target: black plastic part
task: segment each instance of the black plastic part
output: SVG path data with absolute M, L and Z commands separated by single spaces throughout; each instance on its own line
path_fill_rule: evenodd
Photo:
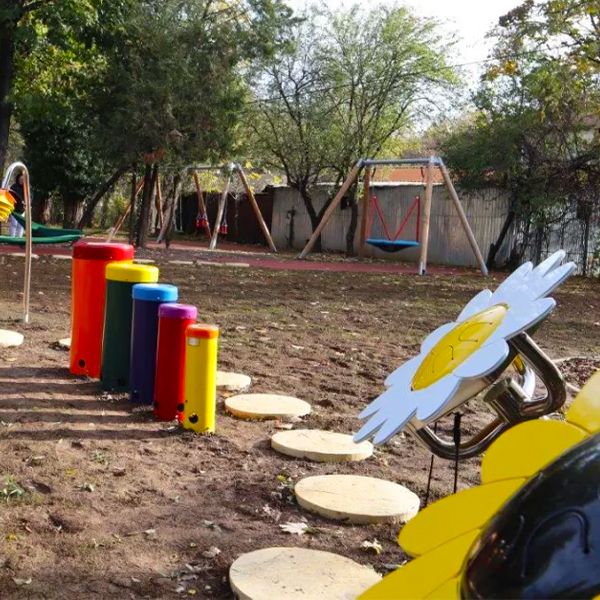
M 462 598 L 592 598 L 600 594 L 600 432 L 562 455 L 527 484 L 504 506 L 485 531 L 469 558 L 461 585 Z

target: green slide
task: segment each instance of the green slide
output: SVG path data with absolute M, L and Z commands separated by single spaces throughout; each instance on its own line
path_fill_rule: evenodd
M 84 233 L 81 230 L 71 229 L 51 228 L 32 221 L 32 243 L 37 244 L 62 244 L 74 242 L 82 238 Z M 20 238 L 0 235 L 0 244 L 25 245 L 25 236 Z M 13 212 L 12 216 L 25 228 L 25 219 L 23 215 Z

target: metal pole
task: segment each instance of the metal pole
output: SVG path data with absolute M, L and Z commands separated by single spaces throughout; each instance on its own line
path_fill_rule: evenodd
M 30 322 L 29 308 L 30 302 L 31 274 L 32 258 L 32 231 L 31 208 L 31 199 L 29 173 L 27 168 L 23 162 L 15 162 L 10 165 L 7 170 L 1 186 L 3 189 L 7 189 L 13 174 L 15 170 L 19 169 L 24 179 L 24 184 L 23 189 L 24 193 L 25 215 L 25 248 L 26 252 L 24 274 L 23 322 L 27 324 Z
M 360 258 L 364 258 L 366 251 L 366 240 L 369 232 L 367 231 L 368 227 L 370 199 L 370 184 L 372 173 L 372 167 L 367 166 L 364 173 L 363 182 L 362 209 L 361 221 L 359 239 L 359 251 L 358 253 Z

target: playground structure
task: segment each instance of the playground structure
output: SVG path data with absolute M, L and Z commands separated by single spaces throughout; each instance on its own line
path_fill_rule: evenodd
M 204 229 L 210 239 L 209 247 L 210 251 L 216 249 L 219 233 L 226 233 L 226 223 L 225 219 L 227 199 L 231 189 L 233 178 L 237 176 L 249 202 L 269 248 L 276 254 L 277 250 L 268 227 L 261 212 L 243 167 L 238 163 L 230 163 L 220 166 L 208 165 L 188 166 L 185 171 L 192 174 L 198 203 L 197 228 Z M 225 181 L 218 205 L 216 220 L 211 231 L 198 172 L 218 172 L 222 174 Z
M 83 234 L 78 230 L 68 230 L 46 227 L 33 222 L 31 216 L 31 197 L 29 173 L 26 165 L 21 162 L 15 162 L 9 166 L 0 185 L 1 215 L 5 221 L 11 214 L 24 228 L 24 238 L 15 238 L 7 236 L 0 236 L 0 243 L 16 244 L 25 246 L 24 288 L 23 297 L 23 315 L 22 319 L 24 323 L 29 323 L 30 319 L 29 309 L 30 299 L 32 258 L 32 243 L 44 244 L 71 243 L 81 238 Z M 23 186 L 25 214 L 21 216 L 13 212 L 14 206 L 14 200 L 11 205 L 10 183 L 14 176 L 19 174 L 23 175 Z
M 248 180 L 245 170 L 240 163 L 231 162 L 223 165 L 192 165 L 184 168 L 181 173 L 182 178 L 191 174 L 197 199 L 197 213 L 196 228 L 204 231 L 209 239 L 209 250 L 215 250 L 218 242 L 218 236 L 227 234 L 226 209 L 228 196 L 231 192 L 234 178 L 238 179 L 250 205 L 266 242 L 272 252 L 276 253 L 277 249 Z M 215 173 L 222 177 L 224 182 L 218 205 L 217 214 L 214 225 L 211 230 L 199 174 L 203 172 Z M 159 223 L 159 231 L 156 241 L 160 243 L 166 240 L 168 232 L 173 223 L 180 193 L 174 190 L 174 197 L 170 206 L 163 206 L 162 190 L 160 184 L 160 178 L 156 177 L 155 205 Z M 110 228 L 106 241 L 111 242 L 124 224 L 127 217 L 131 217 L 132 201 L 127 208 L 118 218 L 114 225 Z M 136 199 L 144 186 L 144 178 L 140 182 L 135 182 L 132 191 L 132 199 Z
M 484 260 L 446 166 L 441 158 L 432 156 L 428 159 L 360 159 L 355 165 L 324 213 L 322 218 L 298 258 L 303 259 L 311 252 L 318 238 L 344 197 L 358 181 L 360 174 L 364 170 L 362 194 L 362 212 L 360 226 L 359 256 L 364 256 L 366 243 L 384 250 L 393 252 L 420 245 L 420 256 L 418 270 L 419 275 L 426 275 L 430 228 L 430 217 L 433 192 L 433 175 L 435 167 L 440 170 L 449 195 L 455 208 L 462 227 L 481 272 L 485 277 L 489 274 Z M 404 166 L 402 165 L 422 166 L 426 169 L 424 198 L 422 206 L 420 198 L 413 205 L 393 237 L 385 222 L 380 211 L 379 214 L 387 234 L 386 238 L 369 238 L 370 229 L 369 220 L 371 204 L 377 206 L 370 193 L 371 178 L 374 168 L 378 166 Z M 413 240 L 397 239 L 415 208 L 418 216 L 418 233 Z
M 155 417 L 170 420 L 177 416 L 184 426 L 200 433 L 215 431 L 218 330 L 216 326 L 195 324 L 196 308 L 177 305 L 178 289 L 174 285 L 158 284 L 159 270 L 156 266 L 133 264 L 134 248 L 125 244 L 81 242 L 75 245 L 72 276 L 72 309 L 70 359 L 70 372 L 75 375 L 85 375 L 100 379 L 103 390 L 129 393 L 131 403 L 155 405 Z M 186 391 L 181 403 L 181 394 L 165 393 L 165 378 L 173 377 L 173 366 L 180 373 L 171 384 Z M 163 311 L 161 307 L 170 307 L 185 314 L 185 319 L 178 328 L 168 322 L 173 315 Z M 161 385 L 157 404 L 156 379 Z M 185 364 L 173 365 L 172 356 Z M 168 321 L 161 326 L 160 321 L 164 319 Z M 161 330 L 165 336 L 161 342 Z
M 574 262 L 561 265 L 566 253 L 559 251 L 534 268 L 531 263 L 525 263 L 509 276 L 494 293 L 485 289 L 472 299 L 454 322 L 443 325 L 427 337 L 422 344 L 420 354 L 394 371 L 385 381 L 387 389 L 359 415 L 368 421 L 355 436 L 357 442 L 373 436 L 376 444 L 384 443 L 404 428 L 439 457 L 459 460 L 480 454 L 505 430 L 522 421 L 537 418 L 560 409 L 566 398 L 566 389 L 560 372 L 528 335 L 555 309 L 556 302 L 547 296 L 570 276 L 576 268 Z M 492 422 L 466 442 L 452 443 L 442 440 L 429 425 L 450 413 L 485 390 L 484 400 L 498 415 Z M 536 397 L 536 374 L 547 392 L 543 397 Z

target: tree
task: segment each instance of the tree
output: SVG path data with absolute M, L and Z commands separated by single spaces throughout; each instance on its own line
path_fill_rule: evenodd
M 358 158 L 377 155 L 390 140 L 408 131 L 418 118 L 444 96 L 440 94 L 456 82 L 456 74 L 447 64 L 444 57 L 449 44 L 443 41 L 432 20 L 418 18 L 405 8 L 377 8 L 365 13 L 354 8 L 337 14 L 328 12 L 307 19 L 296 28 L 294 50 L 270 64 L 259 81 L 264 98 L 253 103 L 248 121 L 253 134 L 253 149 L 268 166 L 283 170 L 290 186 L 298 190 L 306 207 L 314 231 L 329 203 L 317 210 L 313 197 L 316 184 L 326 178 L 339 186 Z M 352 254 L 357 211 L 353 203 L 352 222 L 347 238 L 347 251 Z
M 590 219 L 595 205 L 599 203 L 597 191 L 600 180 L 600 140 L 598 124 L 600 120 L 598 6 L 594 0 L 549 1 L 537 4 L 529 0 L 502 18 L 495 32 L 497 39 L 492 61 L 484 75 L 474 99 L 477 111 L 471 120 L 456 127 L 441 144 L 450 165 L 461 177 L 461 184 L 475 186 L 493 185 L 507 190 L 511 199 L 511 209 L 499 240 L 492 247 L 487 266 L 494 267 L 495 254 L 514 221 L 521 231 L 522 243 L 513 249 L 513 260 L 519 260 L 528 246 L 533 243 L 535 258 L 539 260 L 548 225 L 564 219 L 574 203 L 579 217 L 584 220 L 585 254 L 587 250 Z
M 59 196 L 64 202 L 64 225 L 84 224 L 90 220 L 96 205 L 121 174 L 160 151 L 175 166 L 191 161 L 211 160 L 230 152 L 235 145 L 240 109 L 246 92 L 241 68 L 271 53 L 284 42 L 283 31 L 291 13 L 279 0 L 254 0 L 219 2 L 208 0 L 86 0 L 73 9 L 68 1 L 59 7 L 46 2 L 19 24 L 29 35 L 28 45 L 21 44 L 15 62 L 18 73 L 14 96 L 25 143 L 25 153 L 39 197 Z M 144 187 L 142 220 L 147 219 L 150 188 Z M 146 226 L 140 222 L 138 239 L 145 245 Z M 88 199 L 83 215 L 79 214 L 84 198 Z

